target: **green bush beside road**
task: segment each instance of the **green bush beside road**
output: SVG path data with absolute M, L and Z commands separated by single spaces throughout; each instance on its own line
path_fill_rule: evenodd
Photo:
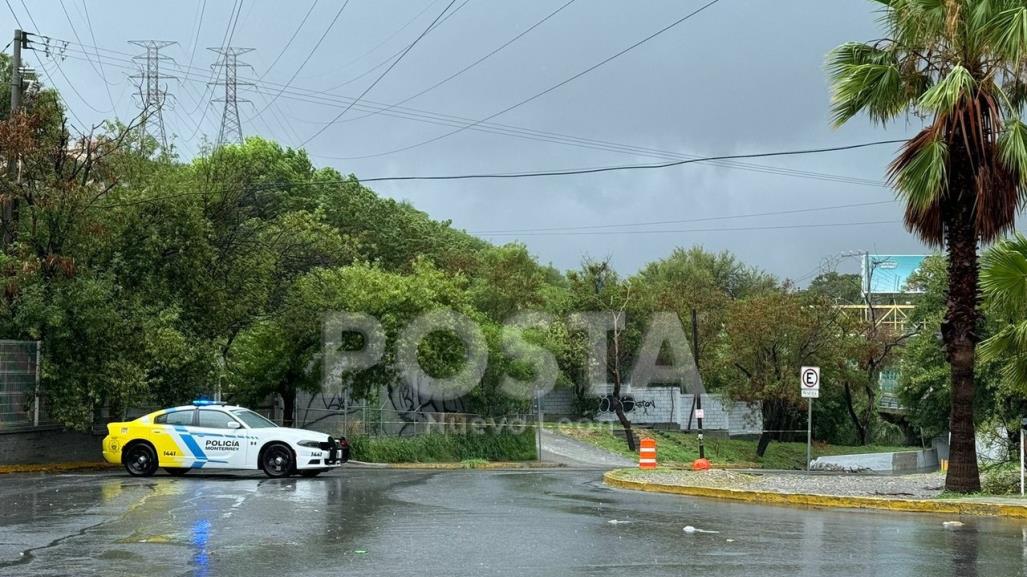
M 461 462 L 476 463 L 482 461 L 524 461 L 537 459 L 535 434 L 532 428 L 521 433 L 505 432 L 491 432 L 456 434 L 432 434 L 410 437 L 371 437 L 365 436 L 350 438 L 352 459 L 365 462 L 388 463 L 457 463 Z

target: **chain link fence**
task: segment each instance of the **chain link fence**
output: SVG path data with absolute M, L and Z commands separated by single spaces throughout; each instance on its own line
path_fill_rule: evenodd
M 521 431 L 536 425 L 537 416 L 530 414 L 517 414 L 491 418 L 471 413 L 416 411 L 410 411 L 376 407 L 363 404 L 336 409 L 312 408 L 297 407 L 293 426 L 339 436 L 382 436 L 401 437 L 434 434 L 463 434 L 498 429 Z
M 0 430 L 37 427 L 49 423 L 44 396 L 39 388 L 39 374 L 40 342 L 34 341 L 0 340 Z

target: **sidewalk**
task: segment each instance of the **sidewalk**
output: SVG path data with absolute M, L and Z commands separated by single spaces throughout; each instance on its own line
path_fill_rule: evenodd
M 939 474 L 894 476 L 852 475 L 813 475 L 715 470 L 705 472 L 665 469 L 646 471 L 635 469 L 618 469 L 604 474 L 604 483 L 616 488 L 743 501 L 756 503 L 822 507 L 889 510 L 893 511 L 996 516 L 1027 518 L 1027 500 L 1011 497 L 974 496 L 954 498 L 939 498 L 945 478 Z

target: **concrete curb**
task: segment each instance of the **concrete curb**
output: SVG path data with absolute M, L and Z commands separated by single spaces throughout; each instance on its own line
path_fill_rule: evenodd
M 468 466 L 463 463 L 450 463 L 399 463 L 373 464 L 383 468 L 406 469 L 451 470 L 503 470 L 544 469 L 563 468 L 563 465 L 532 462 L 493 462 L 477 464 L 473 466 Z
M 493 462 L 471 466 L 467 466 L 463 463 L 374 463 L 355 461 L 349 461 L 357 468 L 380 469 L 452 470 L 512 470 L 564 468 L 563 465 L 529 462 Z M 71 462 L 44 464 L 0 465 L 0 474 L 29 473 L 54 473 L 77 470 L 120 469 L 120 465 L 100 461 L 98 462 Z
M 677 485 L 671 485 L 626 479 L 617 475 L 618 471 L 608 471 L 603 478 L 604 484 L 616 488 L 649 492 L 732 500 L 752 503 L 831 508 L 864 509 L 884 510 L 896 512 L 906 512 L 1027 518 L 1027 504 L 1018 505 L 951 499 L 918 500 L 914 499 L 892 499 L 872 497 L 839 496 L 785 493 Z
M 71 462 L 40 464 L 0 465 L 0 474 L 25 473 L 52 473 L 76 470 L 117 468 L 121 466 L 102 461 L 80 461 L 78 462 Z

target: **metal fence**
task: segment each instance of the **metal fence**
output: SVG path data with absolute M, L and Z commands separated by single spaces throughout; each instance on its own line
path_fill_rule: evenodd
M 40 342 L 33 341 L 0 340 L 0 429 L 9 429 L 39 426 L 48 422 L 44 400 L 39 389 L 39 374 Z

